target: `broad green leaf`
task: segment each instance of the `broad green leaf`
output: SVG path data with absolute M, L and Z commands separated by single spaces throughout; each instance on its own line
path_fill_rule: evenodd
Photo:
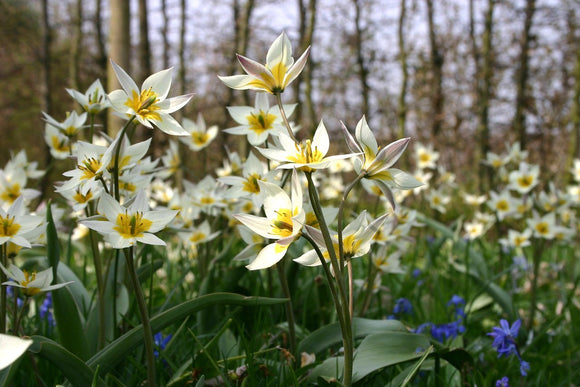
M 229 293 L 213 293 L 185 302 L 167 310 L 151 318 L 151 325 L 153 332 L 157 332 L 174 323 L 179 322 L 189 315 L 203 309 L 213 305 L 265 306 L 272 305 L 281 304 L 288 301 L 285 299 L 257 297 L 248 297 L 237 294 Z M 87 365 L 93 369 L 99 366 L 101 374 L 107 373 L 120 362 L 126 358 L 130 353 L 134 351 L 135 347 L 142 344 L 143 340 L 143 331 L 142 324 L 134 328 L 110 344 L 87 361 Z
M 90 353 L 88 343 L 84 329 L 84 320 L 79 312 L 79 306 L 76 304 L 70 288 L 64 287 L 52 292 L 54 316 L 59 334 L 59 340 L 64 347 L 82 359 L 87 359 Z
M 22 360 L 23 356 L 21 356 L 8 367 L 5 368 L 0 371 L 0 387 L 9 387 L 14 385 L 13 380 L 18 370 L 19 365 Z
M 371 373 L 385 367 L 422 357 L 425 350 L 430 348 L 429 340 L 425 336 L 408 332 L 396 331 L 387 332 L 367 335 L 362 341 L 355 352 L 353 366 L 353 382 L 359 381 Z M 338 379 L 342 377 L 344 359 L 342 356 L 327 359 L 321 364 L 314 368 L 309 376 L 309 381 L 314 381 L 321 377 L 328 380 L 334 378 Z
M 81 305 L 77 305 L 71 286 L 67 286 L 52 292 L 54 315 L 55 318 L 60 340 L 63 346 L 84 360 L 89 357 L 89 349 L 84 330 L 84 319 L 81 313 Z M 60 251 L 58 239 L 51 210 L 51 205 L 49 205 L 47 211 L 47 252 L 48 260 L 53 269 L 54 278 L 58 279 L 58 271 L 60 256 Z
M 430 346 L 429 340 L 425 336 L 412 333 L 394 332 L 383 333 L 370 335 L 365 338 L 356 350 L 353 366 L 353 381 L 356 382 L 373 372 L 384 367 L 412 360 L 423 356 L 423 351 L 427 350 Z
M 313 332 L 300 342 L 298 346 L 298 353 L 304 352 L 311 353 L 319 353 L 327 349 L 332 346 L 338 345 L 342 345 L 342 337 L 340 327 L 338 323 L 334 323 L 325 326 Z M 359 339 L 371 334 L 394 331 L 401 332 L 407 332 L 407 330 L 401 322 L 396 320 L 377 320 L 361 318 L 353 318 L 353 330 L 355 339 Z
M 56 366 L 73 386 L 91 386 L 95 380 L 95 386 L 105 386 L 105 383 L 100 379 L 95 377 L 94 372 L 78 357 L 57 343 L 51 340 L 41 336 L 33 336 L 34 343 L 28 350 L 48 360 Z

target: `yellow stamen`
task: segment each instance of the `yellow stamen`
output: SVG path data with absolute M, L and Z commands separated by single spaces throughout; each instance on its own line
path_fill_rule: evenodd
M 151 120 L 160 121 L 161 119 L 160 115 L 156 111 L 160 109 L 155 103 L 159 100 L 157 93 L 153 92 L 151 88 L 142 91 L 140 96 L 134 89 L 132 93 L 132 98 L 128 99 L 125 103 L 125 105 L 132 109 L 135 113 L 144 119 Z
M 144 232 L 148 231 L 151 227 L 152 223 L 150 220 L 143 218 L 143 214 L 140 212 L 130 215 L 126 212 L 123 214 L 119 214 L 118 213 L 116 223 L 118 225 L 112 228 L 119 233 L 122 237 L 128 239 L 138 237 L 142 237 Z

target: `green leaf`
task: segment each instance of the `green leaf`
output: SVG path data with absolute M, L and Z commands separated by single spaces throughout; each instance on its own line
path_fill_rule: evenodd
M 65 348 L 73 353 L 82 359 L 87 359 L 90 353 L 88 343 L 84 329 L 84 320 L 79 312 L 79 307 L 76 303 L 72 291 L 69 287 L 63 287 L 52 292 L 54 315 L 56 321 L 56 325 L 59 333 L 59 340 Z
M 356 350 L 353 365 L 353 382 L 359 381 L 371 373 L 382 368 L 415 359 L 424 356 L 424 352 L 417 350 L 419 349 L 423 350 L 427 348 L 431 350 L 429 340 L 423 335 L 406 332 L 396 331 L 367 335 Z M 315 381 L 321 377 L 327 380 L 338 379 L 343 374 L 343 366 L 344 360 L 342 356 L 327 359 L 322 363 L 313 369 L 309 377 L 309 381 Z
M 393 332 L 384 333 L 369 335 L 360 344 L 356 351 L 353 366 L 353 382 L 358 381 L 373 372 L 384 367 L 408 361 L 422 356 L 424 350 L 430 348 L 429 340 L 425 336 L 413 333 Z
M 342 345 L 342 337 L 340 327 L 338 323 L 334 323 L 325 326 L 313 332 L 300 342 L 298 348 L 298 353 L 304 352 L 311 353 L 319 353 L 333 346 Z M 371 334 L 396 331 L 403 332 L 407 332 L 407 330 L 401 322 L 396 320 L 377 320 L 361 318 L 353 318 L 353 331 L 355 339 L 359 339 Z
M 439 351 L 439 356 L 455 367 L 458 371 L 463 372 L 467 369 L 473 368 L 474 361 L 471 355 L 465 350 L 461 348 L 455 348 L 457 349 Z
M 41 336 L 32 336 L 34 342 L 28 350 L 48 360 L 56 366 L 69 381 L 73 386 L 92 386 L 94 381 L 96 386 L 105 386 L 105 383 L 100 379 L 95 377 L 94 372 L 78 357 L 57 343 L 51 340 Z
M 265 306 L 286 303 L 287 299 L 257 297 L 246 297 L 238 294 L 226 293 L 214 293 L 191 300 L 178 305 L 170 309 L 151 318 L 151 326 L 154 333 L 158 332 L 170 325 L 180 321 L 189 315 L 203 309 L 213 305 Z M 134 328 L 110 344 L 87 361 L 87 365 L 94 369 L 99 365 L 101 374 L 107 373 L 136 349 L 134 348 L 143 343 L 143 331 L 142 324 Z
M 403 387 L 406 386 L 420 369 L 422 365 L 429 355 L 433 350 L 433 346 L 432 346 L 427 350 L 426 350 L 422 357 L 419 360 L 408 372 L 406 376 L 399 386 Z

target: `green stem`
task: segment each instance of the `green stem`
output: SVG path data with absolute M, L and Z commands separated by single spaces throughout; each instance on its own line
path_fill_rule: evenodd
M 99 251 L 96 232 L 90 228 L 89 233 L 92 253 L 97 283 L 97 287 L 98 299 L 97 301 L 99 320 L 97 349 L 103 348 L 105 341 L 105 319 L 104 296 L 104 286 L 103 269 Z M 94 214 L 93 206 L 91 204 L 90 211 L 87 207 L 86 212 L 87 217 Z
M 330 258 L 331 263 L 335 276 L 341 302 L 337 307 L 337 311 L 343 315 L 344 321 L 341 331 L 343 339 L 344 355 L 344 366 L 343 385 L 349 387 L 352 382 L 354 346 L 352 327 L 352 321 L 350 314 L 349 299 L 346 294 L 342 276 L 342 272 L 327 224 L 324 217 L 316 188 L 313 182 L 311 172 L 305 172 L 308 183 L 308 190 L 311 203 L 313 209 L 320 227 Z
M 20 313 L 18 313 L 17 302 L 17 293 L 15 290 L 14 295 L 14 326 L 12 330 L 15 336 L 19 336 L 20 323 L 27 307 L 30 302 L 30 297 L 27 296 L 21 309 Z
M 5 334 L 6 332 L 7 304 L 7 291 L 6 286 L 0 285 L 0 333 Z M 2 266 L 7 267 L 7 242 L 0 246 L 1 247 L 0 258 Z M 3 270 L 0 270 L 0 283 L 3 283 L 7 281 L 6 275 Z
M 288 325 L 289 341 L 289 350 L 292 355 L 296 360 L 297 358 L 296 350 L 297 346 L 295 328 L 295 323 L 293 307 L 291 295 L 288 284 L 284 267 L 285 267 L 285 263 L 284 259 L 283 259 L 276 263 L 276 267 L 281 285 L 281 287 L 285 297 L 289 300 L 285 305 Z
M 134 260 L 134 247 L 131 246 L 125 250 L 125 256 L 129 275 L 134 289 L 135 299 L 136 299 L 143 327 L 144 340 L 147 364 L 147 372 L 148 386 L 152 387 L 156 385 L 154 348 L 152 328 L 151 327 L 145 299 L 139 281 L 133 260 Z
M 537 305 L 537 291 L 539 271 L 541 261 L 542 253 L 544 249 L 544 240 L 540 239 L 537 244 L 534 244 L 533 259 L 533 274 L 531 290 L 530 311 L 530 315 L 527 327 L 528 331 L 532 330 L 534 322 Z
M 353 188 L 365 175 L 364 173 L 360 173 L 347 187 L 343 195 L 343 197 L 339 207 L 337 218 L 339 257 L 340 267 L 344 267 L 345 259 L 344 255 L 343 236 L 342 232 L 343 228 L 343 217 L 344 207 L 350 192 Z M 351 321 L 353 317 L 353 281 L 352 264 L 350 260 L 347 261 L 347 274 L 348 278 L 347 285 L 349 299 L 348 308 Z
M 318 256 L 324 270 L 331 293 L 333 300 L 336 309 L 340 327 L 341 327 L 341 332 L 344 328 L 345 324 L 340 301 L 337 291 L 333 283 L 334 278 L 329 268 L 325 258 L 319 247 L 315 241 L 306 233 L 302 233 L 302 235 L 311 245 L 314 249 Z
M 113 178 L 114 190 L 115 198 L 118 202 L 120 200 L 119 185 L 119 162 L 121 146 L 123 139 L 128 128 L 134 120 L 135 120 L 136 116 L 132 116 L 122 129 L 118 139 L 119 140 L 116 145 L 114 161 Z
M 298 143 L 298 141 L 294 135 L 292 129 L 285 112 L 282 102 L 280 93 L 275 93 L 277 103 L 280 111 L 281 116 L 287 130 L 288 134 L 293 141 L 294 139 L 294 142 Z

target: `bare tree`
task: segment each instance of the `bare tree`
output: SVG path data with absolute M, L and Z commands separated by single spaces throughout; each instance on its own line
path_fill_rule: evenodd
M 109 52 L 111 59 L 117 63 L 121 67 L 130 73 L 129 64 L 130 66 L 130 40 L 129 36 L 130 18 L 130 2 L 123 0 L 109 0 L 110 15 L 109 34 Z M 123 120 L 115 115 L 110 111 L 108 117 L 108 132 L 112 135 L 116 134 L 120 129 L 123 124 Z M 110 64 L 107 68 L 107 88 L 109 91 L 119 89 L 120 85 Z
M 69 62 L 69 86 L 74 89 L 79 89 L 80 87 L 79 73 L 80 57 L 81 52 L 80 48 L 82 44 L 83 36 L 82 28 L 83 20 L 83 13 L 82 0 L 77 0 L 74 6 L 75 18 L 74 16 L 72 26 L 73 30 Z
M 296 103 L 298 104 L 294 114 L 295 119 L 302 123 L 305 127 L 313 128 L 316 116 L 312 99 L 312 55 L 309 64 L 305 67 L 301 76 L 297 78 L 293 84 L 295 99 Z M 298 0 L 299 18 L 299 54 L 302 54 L 312 42 L 315 28 L 316 12 L 317 0 L 308 0 L 307 5 L 305 0 Z M 304 81 L 304 97 L 305 109 L 302 105 L 300 89 Z M 306 110 L 306 118 L 303 110 Z
M 513 129 L 518 135 L 521 148 L 525 148 L 527 140 L 525 116 L 525 110 L 529 103 L 528 99 L 529 97 L 527 90 L 528 86 L 529 66 L 529 54 L 531 39 L 532 38 L 530 32 L 532 25 L 534 14 L 536 9 L 535 0 L 526 0 L 524 27 L 522 33 L 520 44 L 520 49 L 519 68 L 516 74 L 516 86 L 517 90 L 515 112 L 513 123 Z
M 363 31 L 361 19 L 361 0 L 352 0 L 355 8 L 355 16 L 354 20 L 355 26 L 354 46 L 356 53 L 356 61 L 358 68 L 359 79 L 361 87 L 362 105 L 361 109 L 363 115 L 367 115 L 369 112 L 369 100 L 370 88 L 368 80 L 369 71 L 363 55 L 364 50 L 363 43 Z
M 485 25 L 482 40 L 482 50 L 481 55 L 484 61 L 482 65 L 476 65 L 476 69 L 481 72 L 476 73 L 476 108 L 479 119 L 477 133 L 477 137 L 480 145 L 479 160 L 483 160 L 490 149 L 490 145 L 489 110 L 491 97 L 492 79 L 494 65 L 493 60 L 493 48 L 492 44 L 494 20 L 493 16 L 495 0 L 488 0 L 488 6 L 485 16 Z M 490 175 L 490 169 L 484 164 L 479 162 L 479 176 L 480 188 L 483 190 L 485 182 L 489 183 Z M 474 59 L 478 61 L 480 57 L 478 54 Z
M 574 81 L 573 97 L 572 104 L 572 115 L 571 120 L 573 133 L 575 141 L 575 145 L 573 151 L 573 157 L 580 158 L 580 42 L 576 39 L 575 50 L 576 48 L 576 53 L 574 71 L 573 77 Z M 574 26 L 576 30 L 579 27 Z M 576 19 L 573 16 L 572 20 Z
M 401 0 L 400 7 L 400 12 L 398 26 L 399 59 L 401 64 L 401 69 L 402 75 L 401 86 L 398 99 L 398 109 L 397 113 L 398 117 L 398 137 L 403 138 L 406 134 L 406 125 L 407 111 L 408 109 L 406 101 L 408 78 L 409 74 L 408 74 L 407 51 L 405 46 L 404 31 L 407 7 L 406 0 Z
M 161 33 L 163 50 L 162 54 L 163 58 L 163 62 L 162 65 L 163 69 L 169 68 L 169 59 L 170 45 L 168 36 L 169 26 L 169 19 L 167 9 L 167 0 L 161 0 L 161 6 L 162 20 Z
M 444 97 L 442 85 L 442 79 L 444 59 L 443 55 L 441 54 L 434 23 L 434 17 L 433 0 L 426 0 L 427 6 L 428 27 L 430 47 L 430 59 L 431 83 L 432 87 L 431 96 L 431 112 L 432 128 L 431 133 L 433 141 L 437 141 L 442 125 L 443 119 Z
M 138 52 L 140 75 L 140 80 L 142 81 L 152 73 L 151 54 L 149 35 L 148 5 L 147 0 L 139 0 L 138 4 L 139 26 L 139 41 Z

